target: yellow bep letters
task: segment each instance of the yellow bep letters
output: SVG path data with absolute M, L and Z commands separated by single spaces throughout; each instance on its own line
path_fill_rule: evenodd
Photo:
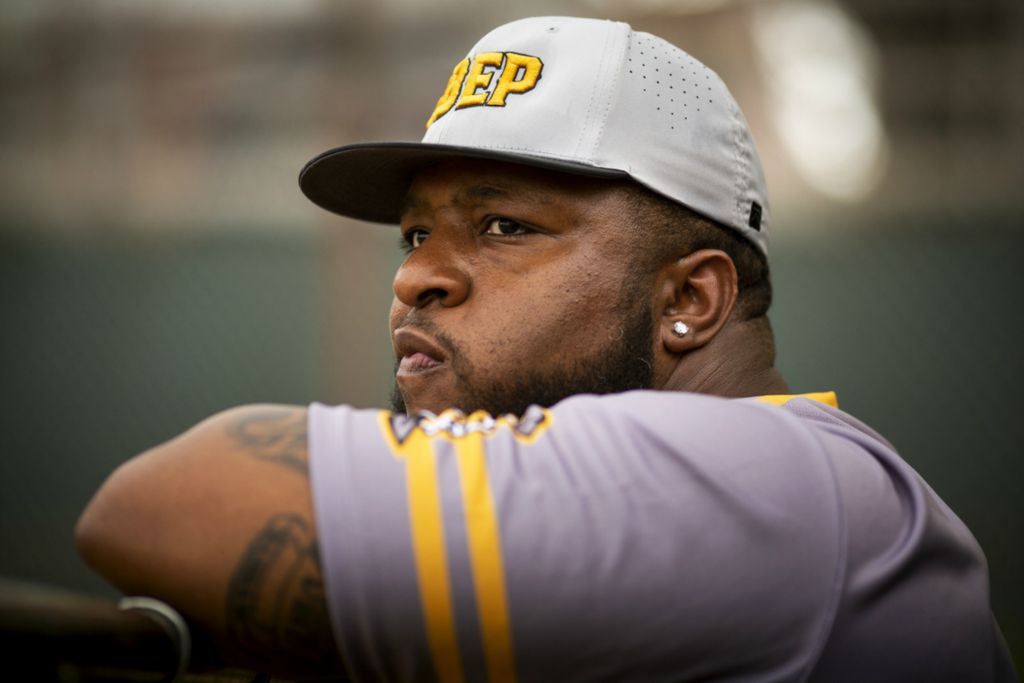
M 491 106 L 504 107 L 509 94 L 522 94 L 534 89 L 539 79 L 544 65 L 538 57 L 511 52 L 485 52 L 463 60 L 456 65 L 443 93 L 426 125 L 427 129 L 439 118 L 454 108 L 459 109 L 476 106 Z

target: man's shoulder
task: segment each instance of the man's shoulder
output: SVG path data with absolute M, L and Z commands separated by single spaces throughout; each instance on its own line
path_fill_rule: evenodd
M 832 393 L 744 398 L 739 399 L 687 392 L 641 390 L 608 395 L 580 395 L 562 401 L 552 408 L 552 422 L 562 435 L 594 433 L 604 435 L 613 432 L 651 446 L 690 448 L 695 446 L 721 452 L 749 453 L 784 448 L 785 453 L 812 451 L 818 453 L 829 446 L 821 440 L 818 432 L 826 425 L 871 439 L 881 438 L 849 417 L 841 418 Z
M 673 434 L 673 443 L 687 444 L 707 438 L 722 446 L 753 440 L 762 446 L 785 444 L 820 454 L 839 446 L 844 449 L 849 446 L 868 451 L 896 451 L 888 441 L 869 426 L 839 408 L 835 392 L 829 391 L 798 394 L 772 395 L 731 398 L 690 392 L 638 390 L 608 395 L 578 395 L 565 400 L 553 407 L 552 413 L 562 432 L 597 430 L 614 430 L 640 438 L 653 434 Z

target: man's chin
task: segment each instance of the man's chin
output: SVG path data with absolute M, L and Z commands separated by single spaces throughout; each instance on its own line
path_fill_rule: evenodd
M 391 412 L 413 414 L 425 411 L 437 414 L 449 409 L 459 409 L 466 412 L 465 389 L 461 380 L 452 370 L 449 363 L 425 372 L 404 373 L 397 369 L 391 394 Z
M 461 402 L 441 397 L 406 396 L 397 381 L 393 385 L 390 397 L 390 410 L 394 413 L 399 414 L 403 413 L 412 415 L 426 411 L 435 414 L 439 414 L 444 411 L 453 408 L 462 410 Z

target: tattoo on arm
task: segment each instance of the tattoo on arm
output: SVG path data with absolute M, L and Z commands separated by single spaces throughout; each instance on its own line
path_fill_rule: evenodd
M 330 666 L 339 666 L 325 599 L 317 545 L 310 522 L 298 514 L 279 514 L 271 517 L 265 526 L 252 540 L 235 571 L 228 588 L 226 610 L 226 625 L 231 644 L 248 656 L 282 670 L 315 671 Z
M 303 408 L 270 408 L 248 414 L 228 424 L 228 432 L 239 442 L 248 448 L 251 456 L 255 458 L 277 463 L 308 476 L 307 414 Z

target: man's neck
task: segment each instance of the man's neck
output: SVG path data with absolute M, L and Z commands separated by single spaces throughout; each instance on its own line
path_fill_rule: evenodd
M 759 318 L 751 321 L 729 323 L 706 345 L 685 355 L 662 389 L 701 393 L 733 398 L 771 394 L 789 394 L 789 387 L 779 371 L 774 366 L 774 345 L 771 328 L 767 318 Z

